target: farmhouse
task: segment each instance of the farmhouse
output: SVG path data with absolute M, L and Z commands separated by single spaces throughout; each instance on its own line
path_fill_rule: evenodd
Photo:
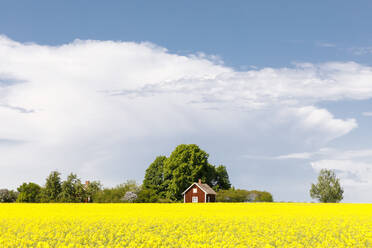
M 194 183 L 190 186 L 182 193 L 184 197 L 184 203 L 198 203 L 215 202 L 216 200 L 216 192 L 207 184 L 203 184 L 200 178 L 198 182 L 199 183 Z

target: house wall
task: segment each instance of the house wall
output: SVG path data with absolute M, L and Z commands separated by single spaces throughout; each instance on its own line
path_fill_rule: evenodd
M 207 197 L 209 197 L 209 202 L 216 202 L 216 196 L 214 195 L 208 194 Z
M 198 186 L 194 185 L 185 193 L 185 202 L 187 203 L 191 203 L 192 201 L 192 197 L 194 196 L 198 196 L 198 202 L 200 203 L 204 203 L 205 201 L 205 195 L 204 191 L 199 188 Z M 193 193 L 193 189 L 196 188 L 197 188 L 197 193 Z

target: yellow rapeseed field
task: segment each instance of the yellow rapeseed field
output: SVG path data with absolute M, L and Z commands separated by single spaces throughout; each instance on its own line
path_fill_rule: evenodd
M 303 204 L 271 203 L 212 203 L 208 204 L 0 204 L 0 247 L 104 247 L 266 247 L 372 247 L 372 205 L 364 204 Z

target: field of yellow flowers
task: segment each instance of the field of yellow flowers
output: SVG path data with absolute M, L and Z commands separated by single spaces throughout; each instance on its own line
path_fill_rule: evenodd
M 236 247 L 372 247 L 372 205 L 364 204 L 321 204 L 253 203 L 214 203 L 209 204 L 0 204 L 0 247 L 109 247 Z

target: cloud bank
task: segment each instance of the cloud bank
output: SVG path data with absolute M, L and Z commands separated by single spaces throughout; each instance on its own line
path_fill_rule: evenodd
M 336 117 L 326 109 L 317 106 L 324 101 L 361 100 L 372 98 L 372 68 L 353 62 L 332 62 L 320 64 L 296 64 L 287 68 L 267 68 L 244 71 L 237 71 L 210 57 L 202 55 L 183 56 L 170 53 L 164 48 L 148 43 L 79 40 L 60 46 L 47 46 L 14 41 L 4 36 L 0 36 L 0 168 L 4 173 L 0 173 L 0 187 L 15 187 L 25 180 L 33 180 L 41 183 L 50 170 L 57 169 L 63 172 L 73 171 L 85 178 L 99 179 L 108 184 L 119 183 L 130 178 L 141 180 L 144 170 L 156 155 L 169 153 L 178 143 L 196 143 L 209 152 L 220 151 L 216 157 L 224 163 L 234 157 L 253 151 L 261 155 L 266 152 L 282 154 L 290 153 L 295 148 L 319 148 L 336 138 L 346 135 L 358 126 L 356 119 L 342 119 Z M 237 162 L 227 165 L 234 184 L 245 185 L 236 176 L 244 165 Z
M 350 202 L 371 202 L 369 195 L 368 195 L 372 188 L 372 149 L 354 150 L 343 150 L 331 148 L 323 148 L 314 152 L 294 153 L 275 157 L 271 159 L 288 160 L 288 159 L 303 160 L 308 160 L 312 168 L 317 172 L 324 168 L 335 170 L 338 176 L 341 180 L 341 183 L 345 191 L 345 199 Z

